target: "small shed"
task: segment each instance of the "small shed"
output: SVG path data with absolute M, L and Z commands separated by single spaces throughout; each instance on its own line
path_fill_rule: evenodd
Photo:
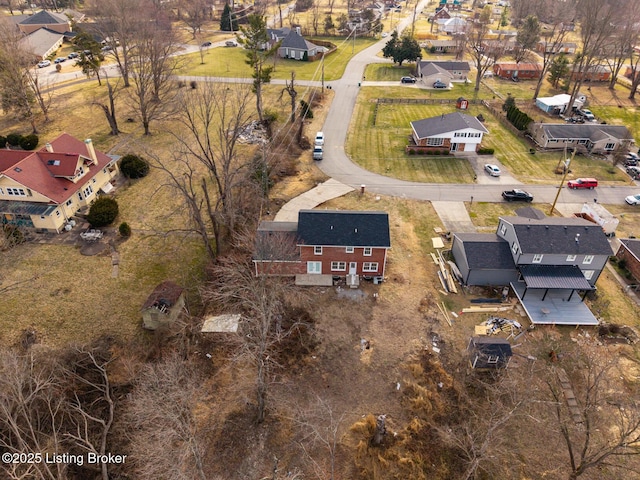
M 155 330 L 163 326 L 169 325 L 177 319 L 181 312 L 185 304 L 185 300 L 184 289 L 172 281 L 164 281 L 157 286 L 149 296 L 142 307 L 143 327 L 150 330 Z
M 472 337 L 469 342 L 468 349 L 470 365 L 473 369 L 490 370 L 504 368 L 508 365 L 512 352 L 510 344 L 507 340 L 502 338 L 482 337 Z

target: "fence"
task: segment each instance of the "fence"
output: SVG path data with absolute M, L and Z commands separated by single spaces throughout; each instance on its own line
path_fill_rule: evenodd
M 378 108 L 380 104 L 422 104 L 427 105 L 446 104 L 457 103 L 457 99 L 443 99 L 421 98 L 416 99 L 404 98 L 378 98 L 374 107 L 372 126 L 375 126 L 377 120 Z M 466 100 L 470 104 L 481 104 L 483 101 L 476 99 Z

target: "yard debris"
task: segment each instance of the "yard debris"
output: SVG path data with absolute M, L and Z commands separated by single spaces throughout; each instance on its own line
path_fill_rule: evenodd
M 449 326 L 452 326 L 451 320 L 447 312 L 446 306 L 445 306 L 444 302 L 441 302 L 441 304 L 437 304 L 438 307 L 440 311 L 443 315 Z
M 437 250 L 437 264 L 439 267 L 438 276 L 443 288 L 446 292 L 453 293 L 458 293 L 456 285 L 456 281 L 453 276 L 446 267 L 447 263 L 444 259 L 440 250 Z
M 364 351 L 370 349 L 370 344 L 369 340 L 362 338 L 360 341 L 361 350 Z
M 522 333 L 522 326 L 518 321 L 500 317 L 490 316 L 487 320 L 482 322 L 480 325 L 476 326 L 476 333 L 483 334 L 482 331 L 485 331 L 484 335 L 494 335 L 503 332 L 509 332 L 509 336 L 506 338 L 514 337 Z
M 507 311 L 513 308 L 513 305 L 509 305 L 507 306 L 498 306 L 500 307 L 494 306 L 475 306 L 464 308 L 462 309 L 462 313 L 471 313 L 500 312 Z
M 268 142 L 266 131 L 259 121 L 253 121 L 243 127 L 241 127 L 241 131 L 238 138 L 238 143 L 251 144 L 260 144 L 262 145 Z

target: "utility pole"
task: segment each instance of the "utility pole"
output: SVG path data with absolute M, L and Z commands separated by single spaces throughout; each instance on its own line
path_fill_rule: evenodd
M 565 161 L 564 172 L 563 176 L 556 195 L 553 203 L 549 212 L 549 216 L 551 216 L 554 210 L 562 188 L 563 188 L 564 182 L 569 171 L 570 164 L 575 156 L 577 149 L 574 149 L 571 157 Z
M 417 7 L 419 2 L 420 1 L 416 0 L 415 6 L 414 7 L 412 23 L 411 32 L 411 36 L 413 39 L 414 35 L 415 25 L 417 11 Z
M 324 66 L 325 52 L 323 51 L 321 59 L 321 84 L 323 95 L 324 95 L 325 86 L 324 79 Z

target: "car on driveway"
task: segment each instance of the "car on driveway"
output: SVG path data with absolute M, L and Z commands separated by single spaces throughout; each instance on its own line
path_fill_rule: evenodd
M 567 186 L 572 189 L 586 189 L 584 188 L 592 189 L 598 186 L 598 181 L 594 178 L 576 178 L 578 179 L 568 181 Z
M 634 179 L 636 179 L 640 178 L 640 167 L 636 166 L 630 166 L 626 168 L 626 172 Z
M 635 166 L 639 163 L 640 159 L 637 154 L 629 152 L 625 156 L 624 165 L 627 166 Z
M 636 195 L 632 195 L 625 198 L 625 202 L 630 205 L 640 205 L 640 194 L 634 194 Z
M 57 64 L 65 62 L 68 59 L 65 57 L 59 57 L 54 60 L 55 65 L 56 64 Z
M 507 201 L 519 201 L 532 202 L 534 197 L 529 193 L 525 191 L 517 189 L 502 191 L 502 197 Z
M 590 110 L 586 109 L 579 109 L 581 110 L 577 110 L 577 113 L 582 116 L 588 121 L 594 121 L 597 119 L 596 118 Z
M 387 32 L 383 32 L 381 35 L 382 38 L 386 38 L 388 35 L 388 33 Z
M 239 44 L 235 41 L 233 40 L 229 40 L 225 42 L 225 46 L 228 47 L 237 47 L 238 45 Z
M 76 52 L 72 52 L 66 57 L 69 59 L 74 59 L 79 57 L 79 54 Z
M 445 83 L 438 80 L 437 81 L 433 83 L 433 88 L 439 89 L 443 89 L 448 87 L 449 86 Z
M 485 164 L 484 166 L 484 170 L 490 175 L 494 177 L 498 177 L 501 175 L 501 171 L 498 166 L 497 166 L 493 164 Z
M 416 79 L 415 77 L 405 76 L 401 78 L 401 83 L 409 83 L 414 84 L 416 83 Z
M 50 66 L 51 64 L 50 60 L 41 60 L 37 65 L 38 68 L 42 68 Z

